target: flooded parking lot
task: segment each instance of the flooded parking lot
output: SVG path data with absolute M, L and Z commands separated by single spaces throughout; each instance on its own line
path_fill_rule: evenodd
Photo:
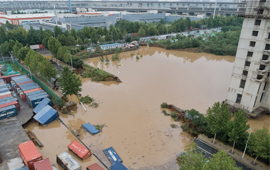
M 169 170 L 179 169 L 175 159 L 177 154 L 184 151 L 186 145 L 188 145 L 193 138 L 181 130 L 179 122 L 174 122 L 169 117 L 165 117 L 161 112 L 160 103 L 167 102 L 183 109 L 195 109 L 205 114 L 207 108 L 211 106 L 217 101 L 223 101 L 226 97 L 234 60 L 233 56 L 218 56 L 211 54 L 168 50 L 152 47 L 142 47 L 138 50 L 120 54 L 121 61 L 110 62 L 110 64 L 100 63 L 99 58 L 94 58 L 85 60 L 85 64 L 89 64 L 100 68 L 119 77 L 123 83 L 109 82 L 93 82 L 89 79 L 83 79 L 82 92 L 82 96 L 88 95 L 96 100 L 99 104 L 99 108 L 93 108 L 86 106 L 87 112 L 79 104 L 77 110 L 72 112 L 73 116 L 71 115 L 60 114 L 61 119 L 71 128 L 78 131 L 83 142 L 89 146 L 103 160 L 108 162 L 101 151 L 112 146 L 116 150 L 123 160 L 123 164 L 130 169 L 139 170 L 146 170 L 153 169 L 158 170 L 171 169 Z M 41 149 L 41 153 L 44 158 L 50 158 L 50 161 L 56 165 L 56 155 L 68 150 L 67 147 L 75 138 L 63 125 L 56 121 L 45 127 L 38 126 L 35 122 L 30 122 L 25 128 L 34 132 L 44 145 Z M 92 124 L 105 124 L 103 132 L 93 136 L 80 128 L 83 124 L 89 122 Z M 93 156 L 83 161 L 76 158 L 84 169 L 91 164 L 98 162 Z M 262 120 L 269 128 L 269 115 Z M 252 120 L 251 126 L 257 126 L 256 120 Z M 176 124 L 178 128 L 170 128 L 172 123 Z M 131 58 L 131 53 L 135 55 Z M 137 54 L 140 59 L 136 59 Z M 268 118 L 268 122 L 264 120 Z M 72 99 L 76 100 L 74 96 Z

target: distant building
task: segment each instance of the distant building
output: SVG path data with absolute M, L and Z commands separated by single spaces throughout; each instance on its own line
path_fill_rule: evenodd
M 0 15 L 0 22 L 1 24 L 5 24 L 7 20 L 10 23 L 14 25 L 22 25 L 24 23 L 39 23 L 41 21 L 48 21 L 46 22 L 52 21 L 52 17 L 55 15 L 52 13 L 44 13 L 40 14 L 20 14 L 4 15 Z
M 247 5 L 246 12 L 242 14 L 240 12 L 239 16 L 244 17 L 244 20 L 241 33 L 239 42 L 235 61 L 231 78 L 230 86 L 229 86 L 227 99 L 225 102 L 230 105 L 235 107 L 240 108 L 250 113 L 259 114 L 263 111 L 268 111 L 269 113 L 270 107 L 270 61 L 269 57 L 270 53 L 270 17 L 269 12 L 270 0 L 248 0 Z

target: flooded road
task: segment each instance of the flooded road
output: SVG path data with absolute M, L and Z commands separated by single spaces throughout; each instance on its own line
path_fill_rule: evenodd
M 122 60 L 113 62 L 107 65 L 99 62 L 99 58 L 87 59 L 85 63 L 105 70 L 119 77 L 123 83 L 109 82 L 93 82 L 89 79 L 83 79 L 82 96 L 88 95 L 96 100 L 99 104 L 99 108 L 93 108 L 86 106 L 87 112 L 79 104 L 77 110 L 71 113 L 75 116 L 60 114 L 62 120 L 74 130 L 79 130 L 80 138 L 99 156 L 109 165 L 108 161 L 101 151 L 112 146 L 123 160 L 123 164 L 130 169 L 137 170 L 150 170 L 148 169 L 162 170 L 166 169 L 173 170 L 179 169 L 175 159 L 177 154 L 182 152 L 193 138 L 181 130 L 179 122 L 174 122 L 168 117 L 164 116 L 161 112 L 160 104 L 163 102 L 176 105 L 182 109 L 195 109 L 205 114 L 207 108 L 211 106 L 217 101 L 223 101 L 226 97 L 234 60 L 234 57 L 228 56 L 216 56 L 212 54 L 202 53 L 194 53 L 179 51 L 165 50 L 160 48 L 148 47 L 142 47 L 138 50 L 119 54 Z M 55 121 L 46 127 L 42 127 L 33 122 L 29 123 L 26 128 L 34 132 L 44 145 L 40 152 L 44 158 L 50 157 L 50 162 L 56 164 L 56 155 L 68 150 L 67 147 L 75 138 L 60 122 Z M 79 127 L 88 122 L 95 124 L 105 124 L 103 132 L 93 136 Z M 84 169 L 91 164 L 98 162 L 93 156 L 83 161 L 77 159 Z M 178 128 L 171 128 L 170 124 L 176 124 Z M 140 59 L 136 59 L 137 54 Z M 132 57 L 131 58 L 131 54 L 136 54 Z M 75 100 L 75 96 L 71 99 Z

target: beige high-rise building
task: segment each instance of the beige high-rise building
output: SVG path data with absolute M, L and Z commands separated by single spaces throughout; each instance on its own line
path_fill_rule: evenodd
M 259 114 L 263 111 L 268 111 L 269 113 L 270 107 L 270 56 L 270 0 L 248 0 L 246 9 L 245 13 L 239 14 L 239 17 L 244 17 L 244 20 L 242 28 L 239 42 L 235 61 L 231 78 L 230 87 L 229 85 L 227 100 L 226 98 L 225 103 L 238 108 L 241 108 L 247 112 L 252 113 L 255 115 Z

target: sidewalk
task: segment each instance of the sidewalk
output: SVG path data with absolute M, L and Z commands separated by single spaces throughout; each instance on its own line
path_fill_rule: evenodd
M 231 151 L 232 147 L 230 146 L 225 145 L 221 142 L 218 140 L 216 140 L 215 144 L 212 143 L 213 139 L 214 138 L 208 138 L 207 136 L 203 135 L 199 135 L 198 137 L 198 141 L 199 140 L 216 149 L 217 150 L 223 150 L 230 156 L 234 159 L 251 168 L 251 169 L 258 170 L 270 170 L 270 167 L 263 163 L 257 160 L 256 163 L 256 165 L 253 164 L 254 158 L 250 157 L 249 155 L 245 154 L 245 157 L 242 159 L 243 152 L 236 149 L 234 149 L 234 153 L 232 155 Z

